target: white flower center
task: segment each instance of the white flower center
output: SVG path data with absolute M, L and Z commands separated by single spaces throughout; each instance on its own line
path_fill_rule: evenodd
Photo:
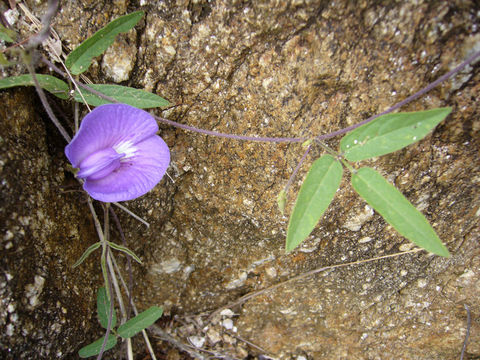
M 133 144 L 130 140 L 126 140 L 121 142 L 113 147 L 113 148 L 117 153 L 121 154 L 125 154 L 125 156 L 119 161 L 122 161 L 131 157 L 135 155 L 137 148 L 133 146 Z

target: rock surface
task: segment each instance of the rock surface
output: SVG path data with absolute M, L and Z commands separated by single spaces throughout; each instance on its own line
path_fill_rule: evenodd
M 15 89 L 0 93 L 0 173 L 1 180 L 0 225 L 2 230 L 0 264 L 1 277 L 0 284 L 0 352 L 5 359 L 41 359 L 64 358 L 77 350 L 78 344 L 93 338 L 88 333 L 92 327 L 91 315 L 95 306 L 95 288 L 98 284 L 97 263 L 92 260 L 86 262 L 82 268 L 71 268 L 95 235 L 92 221 L 87 215 L 86 199 L 77 186 L 73 187 L 76 195 L 66 196 L 64 145 L 52 125 L 45 126 L 41 104 L 35 101 L 35 92 L 22 89 Z
M 139 1 L 146 14 L 133 33 L 119 37 L 109 54 L 98 58 L 87 75 L 96 82 L 117 81 L 160 94 L 178 106 L 157 115 L 204 129 L 234 134 L 277 137 L 307 137 L 343 128 L 394 105 L 456 66 L 480 46 L 478 8 L 473 2 L 415 1 L 373 3 L 365 1 L 176 1 Z M 396 185 L 425 215 L 453 255 L 447 260 L 421 252 L 333 269 L 280 286 L 236 307 L 231 329 L 204 320 L 178 336 L 195 339 L 216 350 L 233 351 L 236 357 L 261 354 L 261 350 L 246 346 L 226 330 L 263 348 L 265 353 L 278 359 L 368 359 L 401 358 L 405 359 L 458 358 L 466 332 L 466 303 L 474 320 L 478 318 L 480 289 L 479 194 L 480 107 L 476 101 L 480 88 L 478 63 L 401 110 L 412 111 L 451 105 L 454 112 L 424 140 L 398 152 L 368 162 Z M 239 141 L 202 135 L 163 125 L 161 133 L 173 152 L 169 173 L 176 183 L 166 179 L 150 193 L 127 206 L 152 224 L 149 229 L 121 213 L 121 219 L 129 246 L 145 261 L 143 267 L 135 266 L 135 301 L 142 309 L 154 304 L 163 305 L 167 314 L 185 319 L 194 314 L 212 311 L 247 293 L 259 290 L 320 267 L 369 259 L 410 249 L 410 243 L 399 235 L 357 197 L 345 179 L 332 204 L 309 239 L 290 255 L 283 254 L 287 219 L 279 214 L 275 200 L 304 152 L 299 144 L 276 144 Z M 2 271 L 22 280 L 15 285 L 5 281 L 2 299 L 15 299 L 21 321 L 37 324 L 30 332 L 49 334 L 53 325 L 66 321 L 57 334 L 70 342 L 58 357 L 69 356 L 75 343 L 81 347 L 81 333 L 89 330 L 96 284 L 72 270 L 70 266 L 95 237 L 87 207 L 77 197 L 54 190 L 66 181 L 60 141 L 55 129 L 24 118 L 2 101 L 2 135 L 2 178 L 20 181 L 2 203 L 2 227 L 5 231 L 2 253 L 13 254 L 38 267 L 25 274 L 2 255 Z M 62 3 L 54 25 L 64 43 L 73 47 L 117 16 L 139 9 L 137 2 L 119 1 L 107 4 L 86 1 Z M 79 316 L 64 314 L 47 299 L 60 296 L 83 309 Z M 467 353 L 471 358 L 480 356 L 478 321 L 473 321 Z M 5 331 L 2 340 L 17 355 L 29 349 L 16 346 L 20 325 L 10 337 Z M 132 67 L 116 79 L 112 65 L 116 55 Z M 307 169 L 304 165 L 289 195 L 288 213 Z M 11 90 L 1 94 L 7 101 L 26 101 L 22 92 Z M 30 99 L 22 110 L 35 118 L 34 104 Z M 81 271 L 94 277 L 99 275 L 90 262 Z M 2 311 L 5 327 L 11 323 L 6 302 Z M 48 344 L 37 341 L 46 357 L 52 345 L 48 336 Z M 41 15 L 46 4 L 30 3 L 32 10 Z M 29 242 L 20 241 L 19 230 L 26 232 Z M 336 149 L 339 139 L 334 138 L 327 144 Z M 13 141 L 26 133 L 30 140 Z M 315 148 L 309 162 L 322 152 Z M 19 239 L 6 247 L 12 234 Z M 30 299 L 38 307 L 29 310 Z M 8 151 L 20 154 L 9 158 Z M 75 234 L 65 242 L 65 234 Z M 59 320 L 50 316 L 55 310 Z

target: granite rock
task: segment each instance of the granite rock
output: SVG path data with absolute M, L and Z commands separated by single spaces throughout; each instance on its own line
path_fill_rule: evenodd
M 51 124 L 45 125 L 45 117 L 40 103 L 35 101 L 34 91 L 18 89 L 0 93 L 0 176 L 1 180 L 0 227 L 2 232 L 0 252 L 0 325 L 3 330 L 0 335 L 0 352 L 5 359 L 62 358 L 77 350 L 79 344 L 92 339 L 93 334 L 91 317 L 95 307 L 95 288 L 99 283 L 96 261 L 87 261 L 82 268 L 73 269 L 72 266 L 95 237 L 92 220 L 87 216 L 86 198 L 67 170 L 63 150 L 64 145 Z M 72 196 L 67 196 L 67 191 L 73 191 Z M 68 178 L 74 182 L 69 184 Z
M 74 47 L 113 18 L 141 8 L 147 13 L 136 28 L 136 39 L 119 37 L 109 55 L 126 54 L 124 44 L 130 45 L 133 66 L 123 84 L 152 91 L 170 100 L 176 107 L 156 114 L 188 125 L 224 133 L 268 137 L 307 137 L 344 128 L 396 104 L 462 62 L 480 44 L 478 8 L 473 1 L 436 1 L 372 2 L 279 0 L 280 1 L 123 1 L 121 9 L 87 1 L 63 3 L 54 25 L 66 45 Z M 469 305 L 474 320 L 479 314 L 479 178 L 479 76 L 477 63 L 401 110 L 405 112 L 452 105 L 453 113 L 421 142 L 387 156 L 364 162 L 386 176 L 423 212 L 453 255 L 447 260 L 420 252 L 337 268 L 293 282 L 256 297 L 234 309 L 239 315 L 232 320 L 240 336 L 257 344 L 274 358 L 451 359 L 459 357 L 466 330 L 465 304 Z M 142 309 L 154 304 L 164 305 L 167 315 L 180 317 L 212 311 L 249 292 L 259 290 L 317 268 L 375 258 L 411 248 L 410 243 L 395 232 L 352 191 L 346 175 L 330 208 L 308 240 L 288 256 L 283 253 L 288 218 L 278 212 L 276 199 L 304 151 L 299 143 L 279 144 L 239 141 L 209 136 L 161 125 L 161 135 L 172 149 L 172 164 L 168 172 L 175 182 L 165 179 L 150 193 L 127 206 L 151 223 L 149 230 L 125 214 L 119 214 L 129 245 L 145 263 L 135 267 L 135 300 Z M 93 233 L 87 209 L 71 196 L 55 193 L 56 199 L 43 195 L 44 213 L 61 206 L 78 207 L 77 247 L 87 241 L 84 232 Z M 56 263 L 49 277 L 39 271 L 22 284 L 32 295 L 60 278 L 69 265 Z M 50 152 L 27 143 L 24 150 L 49 162 L 54 175 L 64 164 L 57 148 L 55 163 Z M 110 82 L 104 58 L 99 57 L 87 75 L 96 82 Z M 288 193 L 288 214 L 309 163 L 322 152 L 320 148 L 314 150 Z M 467 353 L 472 358 L 480 356 L 478 322 L 473 322 Z M 32 183 L 39 175 L 27 164 L 18 162 L 11 165 Z M 94 284 L 83 283 L 84 308 L 93 303 Z M 76 223 L 62 210 L 51 226 Z M 10 205 L 24 208 L 25 201 L 17 195 Z M 63 243 L 55 248 L 54 256 L 68 253 Z M 63 180 L 45 179 L 50 189 Z M 45 225 L 39 227 L 42 238 L 48 238 Z M 338 137 L 326 142 L 336 149 Z M 28 250 L 17 250 L 27 260 Z M 250 354 L 259 355 L 259 349 L 250 348 Z M 67 296 L 73 296 L 71 287 L 66 287 Z M 45 306 L 40 294 L 38 308 Z M 49 137 L 59 137 L 52 128 Z M 189 336 L 206 337 L 200 332 Z

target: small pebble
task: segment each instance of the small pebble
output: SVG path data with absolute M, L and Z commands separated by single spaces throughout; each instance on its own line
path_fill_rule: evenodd
M 192 336 L 188 338 L 192 345 L 196 347 L 196 348 L 200 348 L 204 345 L 205 341 L 205 338 L 203 337 L 196 336 Z
M 214 345 L 222 340 L 222 339 L 218 331 L 217 331 L 212 328 L 207 331 L 207 335 L 209 342 L 213 345 Z
M 224 321 L 223 319 L 222 325 L 225 329 L 230 330 L 232 330 L 233 326 L 233 321 L 230 319 L 225 319 Z
M 230 317 L 235 315 L 233 311 L 230 309 L 223 309 L 220 313 L 220 315 Z

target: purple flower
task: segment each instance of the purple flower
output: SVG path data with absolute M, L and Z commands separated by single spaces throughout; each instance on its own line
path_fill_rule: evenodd
M 84 179 L 84 188 L 92 198 L 105 202 L 114 202 L 134 199 L 147 193 L 161 180 L 167 169 L 170 161 L 170 153 L 167 145 L 156 133 L 159 127 L 153 117 L 144 111 L 125 104 L 108 104 L 97 107 L 83 119 L 79 131 L 65 149 L 65 154 L 73 166 L 79 169 L 77 177 Z

